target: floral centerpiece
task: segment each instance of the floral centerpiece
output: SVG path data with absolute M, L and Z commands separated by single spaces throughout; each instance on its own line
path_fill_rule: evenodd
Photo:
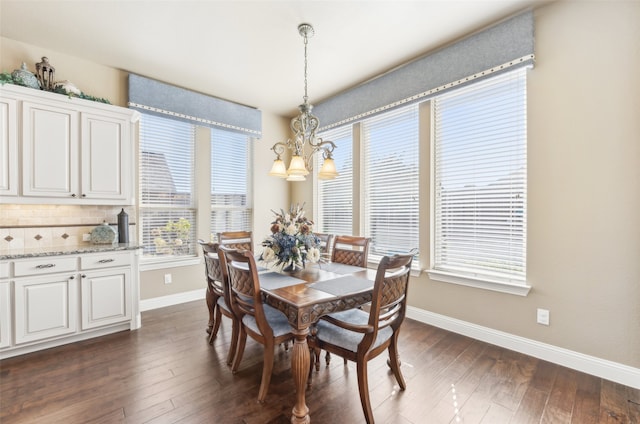
M 273 262 L 277 265 L 282 265 L 284 269 L 292 269 L 305 266 L 306 261 L 317 262 L 320 258 L 319 246 L 320 242 L 319 238 L 313 234 L 313 222 L 305 217 L 303 206 L 297 205 L 292 205 L 287 214 L 283 209 L 278 213 L 272 210 L 276 217 L 271 224 L 271 234 L 262 243 L 263 251 L 259 259 L 268 263 Z

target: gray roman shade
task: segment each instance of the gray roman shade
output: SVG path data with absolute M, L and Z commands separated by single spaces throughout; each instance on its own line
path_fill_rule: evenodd
M 129 107 L 145 113 L 149 113 L 194 123 L 198 125 L 221 128 L 242 133 L 259 138 L 261 134 L 261 111 L 257 109 L 235 103 L 167 84 L 135 74 L 129 74 Z
M 532 11 L 527 11 L 470 36 L 433 53 L 408 63 L 398 68 L 319 103 L 314 108 L 314 112 L 319 119 L 324 130 L 358 120 L 401 105 L 425 99 L 446 90 L 518 67 L 534 64 L 534 24 Z

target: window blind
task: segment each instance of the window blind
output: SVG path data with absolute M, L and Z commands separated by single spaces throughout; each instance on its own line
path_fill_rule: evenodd
M 526 70 L 523 69 L 480 82 L 438 97 L 434 101 L 435 153 L 435 254 L 434 269 L 470 277 L 496 279 L 519 284 L 525 284 L 526 265 Z
M 218 129 L 212 129 L 211 134 L 211 234 L 226 231 L 250 231 L 252 227 L 252 211 L 250 185 L 251 167 L 251 140 L 247 135 Z
M 195 254 L 195 210 L 193 194 L 194 188 L 194 161 L 195 127 L 186 123 L 143 113 L 140 122 L 139 166 L 140 184 L 140 206 L 142 241 L 145 255 L 171 255 L 178 256 Z
M 372 238 L 372 245 L 369 258 L 375 260 L 382 256 L 397 253 L 405 253 L 419 246 L 419 160 L 418 105 L 414 104 L 379 115 L 362 122 L 362 204 L 364 208 L 364 234 Z
M 332 180 L 318 180 L 317 175 L 321 166 L 321 159 L 315 154 L 314 172 L 316 184 L 317 196 L 316 209 L 314 213 L 316 224 L 316 231 L 326 233 L 338 235 L 353 235 L 353 185 L 352 126 L 345 126 L 320 134 L 321 139 L 333 141 L 336 145 L 333 156 L 339 176 Z

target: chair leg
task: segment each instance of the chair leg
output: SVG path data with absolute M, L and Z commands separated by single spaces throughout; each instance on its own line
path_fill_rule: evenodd
M 274 360 L 274 346 L 273 342 L 264 344 L 263 369 L 261 383 L 258 396 L 258 402 L 262 404 L 265 400 L 268 391 L 273 368 Z
M 325 362 L 327 367 L 329 367 L 331 359 L 330 353 L 327 351 L 325 355 Z
M 216 337 L 220 327 L 222 319 L 222 314 L 220 306 L 217 305 L 217 298 L 216 300 L 215 317 L 213 329 L 212 329 L 210 337 L 210 343 L 214 342 L 213 341 Z
M 320 363 L 321 349 L 319 348 L 314 348 L 312 352 L 312 357 L 314 361 L 316 371 L 319 371 L 320 369 Z
M 401 390 L 406 390 L 406 384 L 403 375 L 401 371 L 400 363 L 399 354 L 397 350 L 397 331 L 392 338 L 391 342 L 388 349 L 389 355 L 389 359 L 388 363 L 399 385 Z
M 237 348 L 239 337 L 240 327 L 238 322 L 236 319 L 232 319 L 232 329 L 231 342 L 227 358 L 227 365 L 231 366 L 236 355 Z
M 212 331 L 212 330 L 214 323 L 214 308 L 216 304 L 215 304 L 212 291 L 208 288 L 206 290 L 206 294 L 205 298 L 207 306 L 209 317 L 208 325 L 206 331 L 209 335 Z
M 236 373 L 238 369 L 243 356 L 246 343 L 247 334 L 242 325 L 240 325 L 239 338 L 237 345 L 237 348 L 232 366 L 232 373 Z
M 373 424 L 374 420 L 371 406 L 370 401 L 368 386 L 367 360 L 362 358 L 358 358 L 357 362 L 357 374 L 360 398 L 363 410 L 367 424 Z

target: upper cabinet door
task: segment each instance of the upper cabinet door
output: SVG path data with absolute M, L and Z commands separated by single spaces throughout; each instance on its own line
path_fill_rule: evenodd
M 82 113 L 82 120 L 81 167 L 82 171 L 81 186 L 81 197 L 88 199 L 109 199 L 125 201 L 131 196 L 132 186 L 131 179 L 131 153 L 128 129 L 129 125 L 128 121 L 119 117 L 113 117 L 106 115 L 98 115 L 87 113 Z M 129 201 L 125 203 L 133 203 Z
M 18 194 L 18 159 L 17 151 L 18 147 L 17 136 L 17 121 L 16 100 L 8 98 L 0 97 L 0 195 L 10 196 L 14 196 Z
M 22 195 L 27 196 L 32 196 L 70 198 L 76 198 L 80 197 L 78 179 L 79 169 L 78 144 L 79 112 L 69 109 L 61 108 L 59 104 L 35 103 L 24 101 L 22 105 L 23 153 L 23 186 Z

